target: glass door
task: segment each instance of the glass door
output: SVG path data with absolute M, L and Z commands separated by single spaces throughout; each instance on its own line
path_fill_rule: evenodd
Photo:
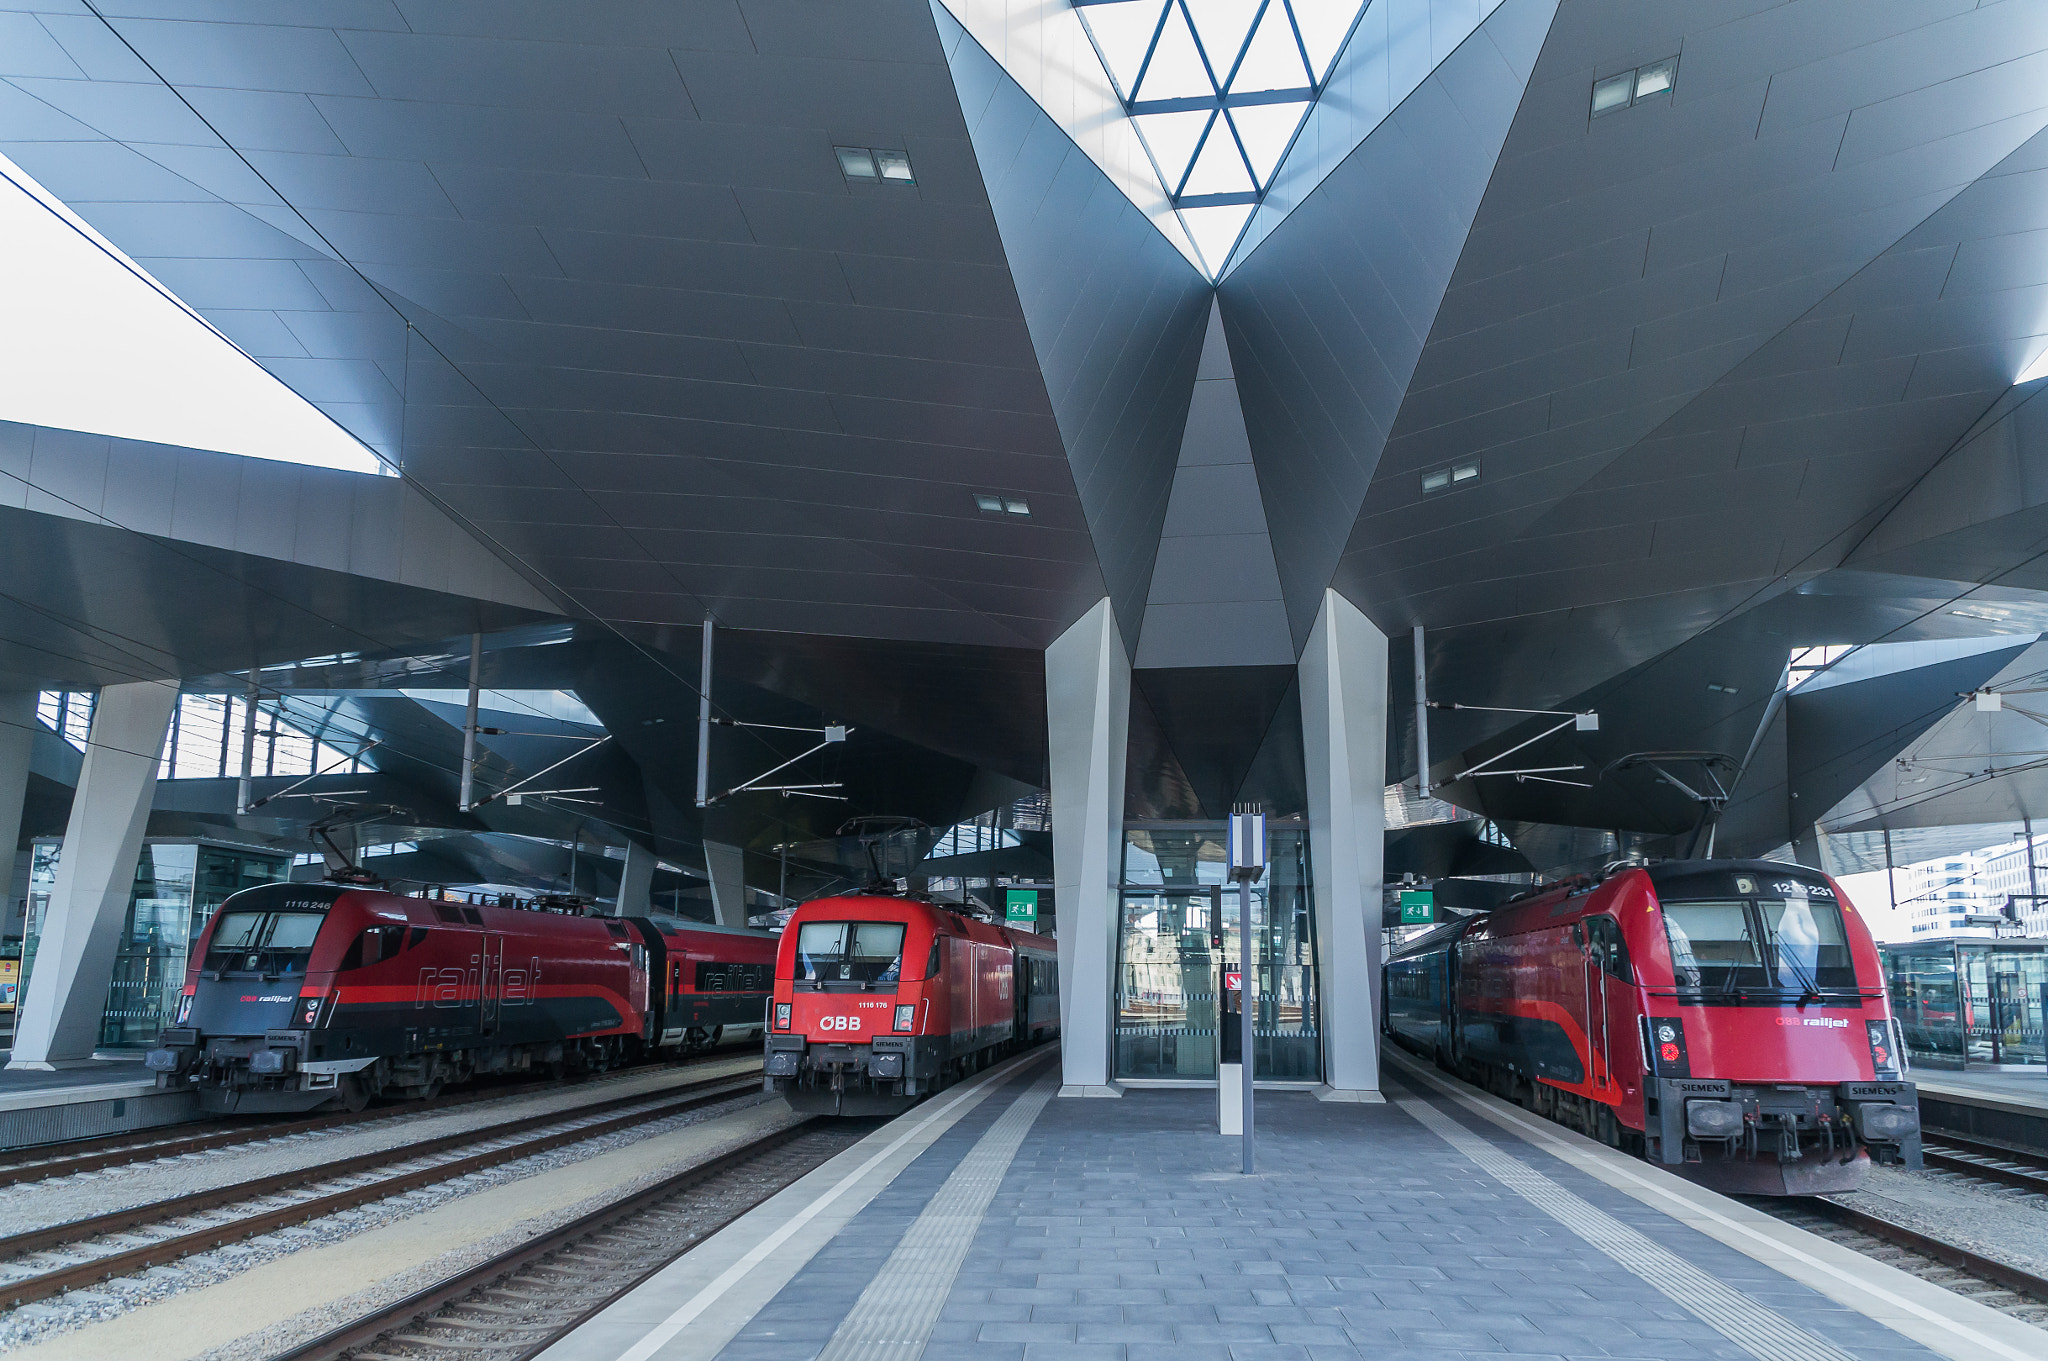
M 1115 996 L 1114 1074 L 1117 1078 L 1213 1081 L 1219 1056 L 1224 974 L 1241 968 L 1238 889 L 1226 882 L 1223 825 L 1183 824 L 1127 831 L 1124 882 L 1119 898 L 1119 941 Z M 1315 992 L 1315 945 L 1307 886 L 1305 832 L 1297 828 L 1274 829 L 1269 873 L 1252 887 L 1255 1071 L 1259 1078 L 1310 1081 L 1320 1078 L 1319 1010 Z
M 1118 1077 L 1214 1079 L 1218 1044 L 1218 993 L 1221 981 L 1221 953 L 1214 949 L 1211 935 L 1215 895 L 1211 892 L 1130 891 L 1122 895 L 1119 963 L 1116 988 L 1116 1071 Z

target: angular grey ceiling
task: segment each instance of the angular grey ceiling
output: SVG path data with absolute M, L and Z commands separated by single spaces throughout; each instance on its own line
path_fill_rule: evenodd
M 2048 85 L 2029 73 L 2048 58 L 2048 11 L 2030 7 L 1883 7 L 1821 0 L 1763 10 L 1675 3 L 1572 6 L 1560 11 L 1416 370 L 1337 576 L 1337 585 L 1387 623 L 1427 622 L 1443 666 L 1464 674 L 1503 654 L 1504 637 L 1548 636 L 1547 649 L 1517 657 L 1515 702 L 1535 704 L 1592 684 L 1589 661 L 1629 667 L 1671 644 L 1673 626 L 1704 627 L 1838 563 L 1898 495 L 1968 429 L 2027 360 L 2040 258 L 2023 232 L 2048 225 L 2035 182 Z M 1683 50 L 1673 96 L 1588 119 L 1592 79 Z M 1425 498 L 1421 475 L 1452 460 L 1478 460 L 1484 473 L 1466 490 Z
M 1554 0 L 1508 0 L 1466 40 L 1222 282 L 1219 292 L 1296 649 L 1306 639 L 1402 405 L 1416 362 L 1460 255 L 1556 5 Z
M 932 19 L 925 7 L 877 0 L 812 7 L 702 2 L 589 10 L 417 5 L 272 12 L 196 0 L 139 17 L 2 10 L 14 39 L 0 46 L 0 146 L 273 371 L 377 446 L 402 456 L 407 476 L 582 608 L 614 621 L 685 622 L 712 612 L 727 623 L 845 634 L 1040 647 L 1102 592 L 1094 544 Z M 1129 599 L 1142 602 L 1148 491 L 1122 492 L 1100 457 L 1084 461 L 1097 517 L 1115 529 Z M 835 144 L 907 150 L 916 184 L 850 182 L 840 174 Z M 1056 385 L 1076 431 L 1103 445 L 1132 436 L 1071 377 Z M 982 516 L 974 492 L 1005 491 L 1029 502 L 1030 517 Z
M 1210 292 L 1207 283 L 1014 80 L 944 10 L 933 7 L 1004 251 L 1127 649 L 1136 647 L 1201 347 Z
M 1269 531 L 1219 309 L 1213 302 L 1188 413 L 1135 658 L 1138 668 L 1291 665 L 1295 658 Z

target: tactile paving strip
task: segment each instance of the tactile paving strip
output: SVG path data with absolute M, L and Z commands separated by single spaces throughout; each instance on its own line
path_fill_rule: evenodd
M 922 1353 L 988 1207 L 1024 1138 L 1060 1084 L 1055 1072 L 1020 1094 L 966 1155 L 917 1218 L 820 1353 L 818 1361 L 914 1361 Z
M 1854 1361 L 1853 1357 L 1695 1266 L 1475 1134 L 1428 1103 L 1414 1098 L 1394 1097 L 1394 1103 L 1497 1180 L 1761 1361 Z

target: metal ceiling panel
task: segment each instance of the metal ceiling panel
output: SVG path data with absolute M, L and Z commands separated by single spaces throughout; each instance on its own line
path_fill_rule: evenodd
M 936 12 L 1006 257 L 1123 635 L 1136 647 L 1212 295 L 1206 282 L 1066 134 L 947 13 Z
M 1544 26 L 1510 23 L 1533 0 L 1519 0 L 1500 9 L 1408 96 L 1220 285 L 1219 296 L 1297 650 L 1306 638 L 1396 419 L 1413 371 L 1512 123 Z

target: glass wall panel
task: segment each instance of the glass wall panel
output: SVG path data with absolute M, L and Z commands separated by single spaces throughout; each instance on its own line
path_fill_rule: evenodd
M 1237 971 L 1242 957 L 1236 887 L 1226 883 L 1225 828 L 1220 824 L 1188 824 L 1167 829 L 1131 829 L 1126 835 L 1124 886 L 1120 894 L 1114 1066 L 1117 1078 L 1213 1080 L 1217 1068 L 1224 973 Z M 1320 1077 L 1319 1008 L 1315 991 L 1315 944 L 1309 898 L 1305 829 L 1273 828 L 1269 873 L 1253 886 L 1251 898 L 1256 965 L 1255 1072 L 1260 1078 L 1314 1081 Z
M 171 842 L 147 842 L 140 853 L 103 1010 L 99 1045 L 104 1048 L 145 1048 L 155 1043 L 182 990 L 189 945 L 225 897 L 241 888 L 285 878 L 289 857 L 242 850 Z M 38 842 L 33 847 L 19 995 L 25 997 L 32 982 L 34 959 L 47 915 L 61 853 L 61 842 Z
M 2044 1025 L 2044 1006 L 2048 1006 L 2048 949 L 2033 941 L 1985 941 L 1943 942 L 1915 948 L 1888 947 L 1882 952 L 1893 1008 L 1905 1030 L 1908 1052 L 1913 1062 L 1951 1069 L 1967 1065 L 2048 1064 L 2048 1025 Z
M 1958 986 L 1957 961 L 1954 950 L 1945 944 L 1937 951 L 1888 951 L 1885 955 L 1886 976 L 1894 1014 L 1901 1020 L 1910 1061 L 1932 1067 L 1961 1068 L 1965 1064 L 1965 1046 Z
M 140 1048 L 155 1041 L 169 1007 L 166 993 L 174 997 L 181 987 L 191 910 L 196 845 L 148 844 L 142 848 L 103 1012 L 100 1045 L 105 1048 Z

